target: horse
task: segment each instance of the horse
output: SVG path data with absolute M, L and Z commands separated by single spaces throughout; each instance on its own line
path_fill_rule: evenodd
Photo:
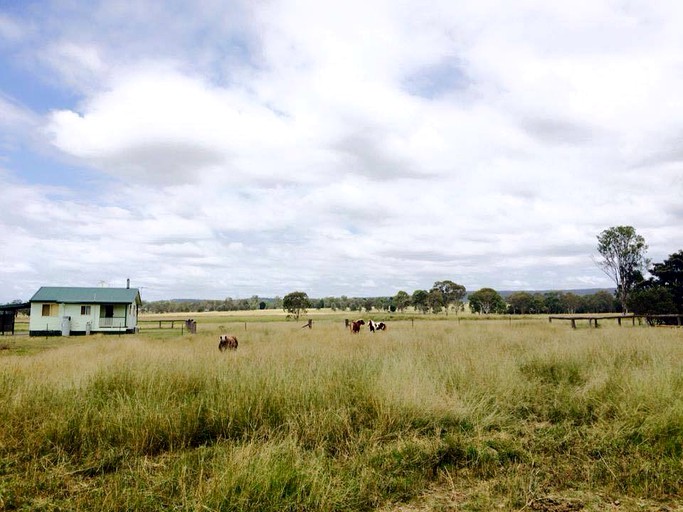
M 359 333 L 360 331 L 361 325 L 365 325 L 365 321 L 361 319 L 361 320 L 351 322 L 350 327 L 352 333 Z
M 386 330 L 386 324 L 383 322 L 374 322 L 373 320 L 369 320 L 368 324 L 370 331 L 374 333 L 377 329 L 382 331 Z
M 219 342 L 218 347 L 221 352 L 225 351 L 226 349 L 235 350 L 238 348 L 238 341 L 236 337 L 232 335 L 219 335 Z

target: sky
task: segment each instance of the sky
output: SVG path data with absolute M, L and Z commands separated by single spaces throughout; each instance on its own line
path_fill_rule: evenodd
M 0 0 L 0 303 L 31 298 L 40 286 L 125 286 L 127 278 L 144 299 L 274 297 L 301 290 L 311 296 L 388 296 L 431 287 L 435 281 L 450 279 L 472 291 L 485 287 L 501 290 L 565 290 L 614 286 L 596 264 L 598 234 L 611 226 L 630 225 L 647 240 L 650 259 L 658 263 L 683 247 L 683 3 L 678 1 L 596 0 L 508 2 L 504 0 L 192 0 Z

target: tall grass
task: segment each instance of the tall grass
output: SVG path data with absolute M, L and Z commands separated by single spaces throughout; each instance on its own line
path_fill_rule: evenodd
M 341 322 L 318 322 L 311 331 L 290 323 L 251 324 L 237 333 L 241 343 L 238 352 L 218 353 L 216 332 L 224 327 L 215 325 L 210 332 L 159 339 L 142 337 L 93 337 L 36 354 L 0 357 L 0 510 L 370 510 L 436 495 L 470 509 L 521 508 L 537 498 L 549 495 L 580 495 L 586 507 L 604 508 L 601 495 L 673 503 L 683 498 L 683 334 L 682 330 L 629 327 L 573 330 L 543 322 L 456 322 L 394 322 L 385 333 L 350 335 Z

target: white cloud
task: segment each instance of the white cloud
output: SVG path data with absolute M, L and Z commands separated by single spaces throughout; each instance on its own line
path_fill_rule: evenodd
M 53 68 L 70 87 L 79 90 L 89 90 L 98 84 L 109 71 L 107 65 L 103 62 L 97 47 L 89 44 L 78 44 L 67 41 L 61 41 L 48 46 L 43 57 L 49 67 Z
M 128 276 L 146 288 L 147 297 L 280 295 L 299 288 L 313 295 L 373 295 L 429 287 L 436 279 L 452 279 L 472 289 L 481 286 L 548 289 L 611 285 L 590 260 L 598 232 L 612 225 L 632 224 L 649 240 L 653 256 L 663 258 L 682 247 L 680 198 L 683 191 L 683 107 L 678 92 L 683 86 L 682 9 L 674 2 L 652 6 L 585 1 L 565 5 L 531 1 L 513 8 L 501 1 L 406 3 L 385 2 L 292 2 L 283 0 L 264 4 L 210 2 L 190 11 L 152 5 L 148 11 L 128 2 L 104 2 L 87 12 L 76 9 L 57 26 L 45 18 L 46 36 L 35 45 L 43 53 L 33 58 L 59 77 L 62 84 L 80 98 L 77 104 L 55 104 L 41 127 L 52 147 L 71 165 L 89 168 L 93 182 L 58 190 L 12 181 L 12 214 L 0 227 L 17 241 L 18 250 L 2 252 L 3 263 L 33 286 L 57 279 L 113 282 Z M 6 126 L 34 126 L 36 116 L 0 96 L 0 114 L 8 112 Z M 50 247 L 50 263 L 36 256 Z
M 135 182 L 170 184 L 196 181 L 199 176 L 214 176 L 231 183 L 243 183 L 254 178 L 271 179 L 287 178 L 272 163 L 276 161 L 286 164 L 297 143 L 297 126 L 240 90 L 217 88 L 198 78 L 186 76 L 165 66 L 151 69 L 136 69 L 119 76 L 106 91 L 84 103 L 80 112 L 62 110 L 53 113 L 47 129 L 56 147 L 110 174 Z

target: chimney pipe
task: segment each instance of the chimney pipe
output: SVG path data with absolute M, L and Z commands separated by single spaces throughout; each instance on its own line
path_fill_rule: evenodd
M 130 278 L 127 278 L 127 283 L 126 288 L 129 289 L 130 289 Z

